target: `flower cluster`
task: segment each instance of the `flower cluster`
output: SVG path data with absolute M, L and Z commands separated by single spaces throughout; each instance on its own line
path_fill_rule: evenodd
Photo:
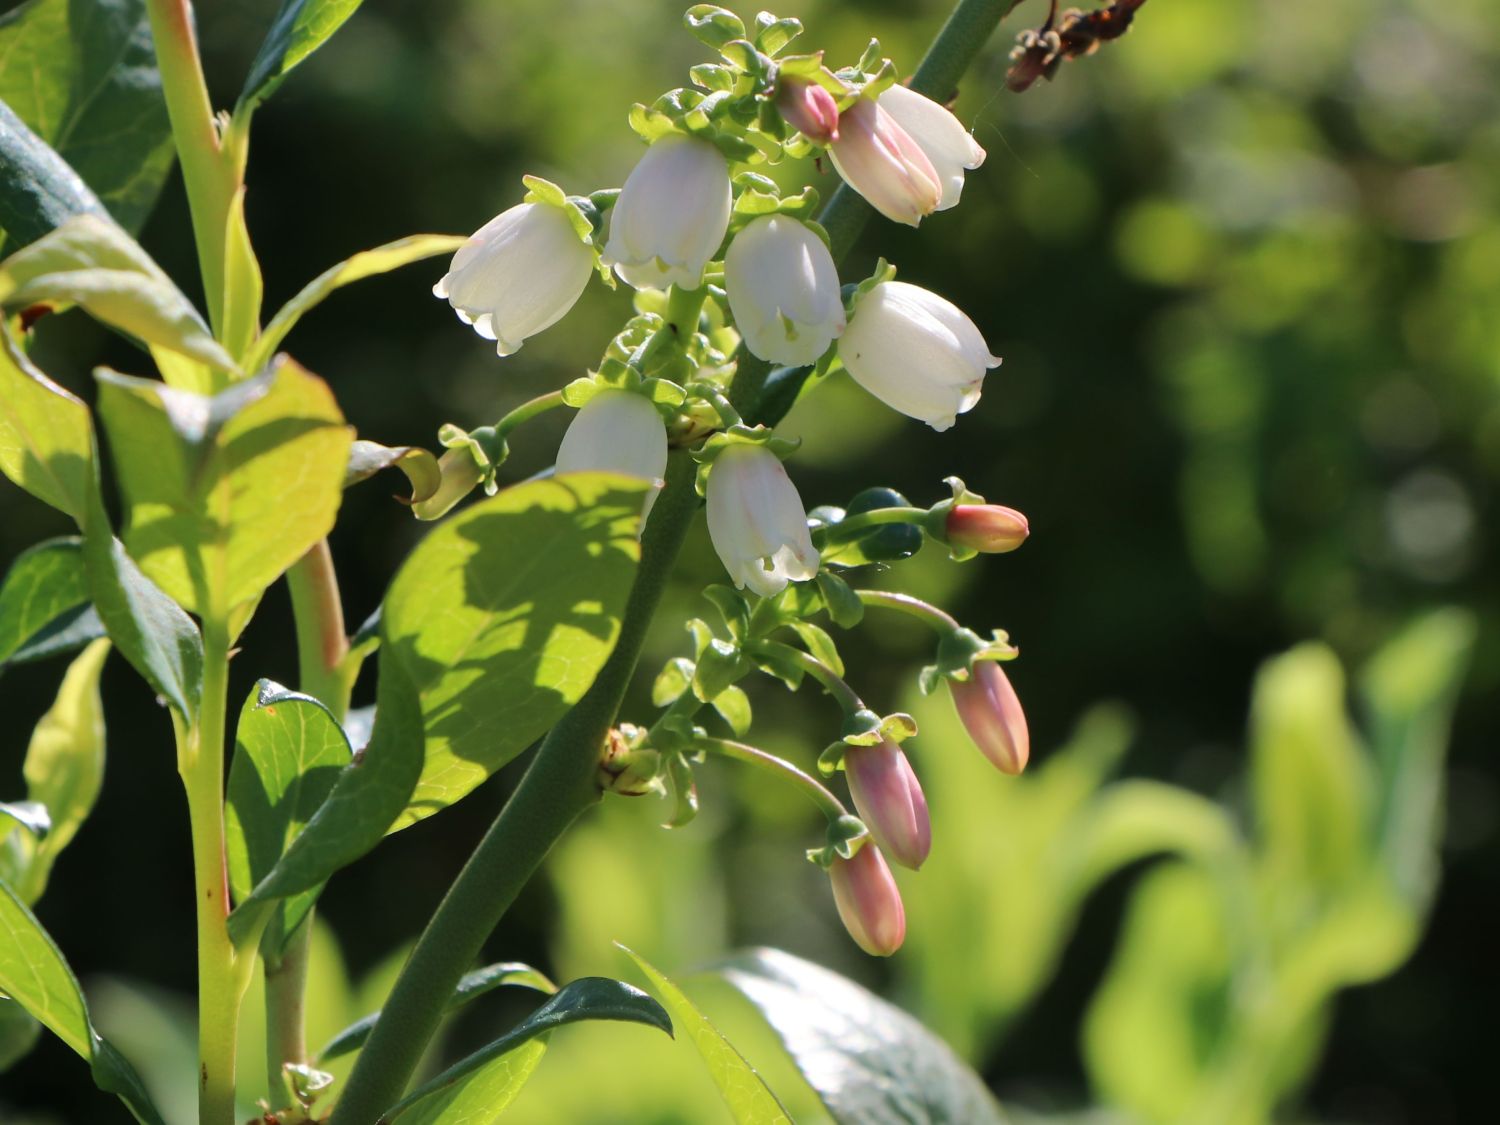
M 812 370 L 816 380 L 843 371 L 888 407 L 941 431 L 978 403 L 986 372 L 999 364 L 973 320 L 940 295 L 905 281 L 883 259 L 869 279 L 844 286 L 827 232 L 811 217 L 818 199 L 811 188 L 790 196 L 756 166 L 823 152 L 845 182 L 887 219 L 910 225 L 959 203 L 966 174 L 981 165 L 986 153 L 946 107 L 899 83 L 874 42 L 854 66 L 830 71 L 816 54 L 784 54 L 801 25 L 762 13 L 753 32 L 726 10 L 701 4 L 688 12 L 688 27 L 720 56 L 691 70 L 695 84 L 633 109 L 629 121 L 648 147 L 621 187 L 579 196 L 530 176 L 526 198 L 481 227 L 458 252 L 434 291 L 504 357 L 567 315 L 594 273 L 635 290 L 634 314 L 587 375 L 481 431 L 445 430 L 442 485 L 416 514 L 435 519 L 478 483 L 492 489 L 508 431 L 537 410 L 560 404 L 578 408 L 556 456 L 557 473 L 603 469 L 663 484 L 670 445 L 692 450 L 711 540 L 732 585 L 710 590 L 725 622 L 723 630 L 695 621 L 696 656 L 675 662 L 656 692 L 663 719 L 612 739 L 601 783 L 619 792 L 675 791 L 680 824 L 697 808 L 691 765 L 716 750 L 784 770 L 829 813 L 829 843 L 809 854 L 829 872 L 839 913 L 854 939 L 871 953 L 890 954 L 904 939 L 904 914 L 887 861 L 918 869 L 933 844 L 926 800 L 901 742 L 916 730 L 908 716 L 877 716 L 845 685 L 835 643 L 810 617 L 823 612 L 846 628 L 886 595 L 853 589 L 839 572 L 910 555 L 926 534 L 960 558 L 1015 549 L 1029 531 L 1021 513 L 985 502 L 956 484 L 953 499 L 923 510 L 890 493 L 809 515 L 783 461 L 794 449 L 764 426 L 747 424 L 730 402 L 731 383 L 745 364 Z M 857 817 L 808 774 L 749 746 L 712 737 L 694 719 L 711 706 L 738 737 L 748 728 L 749 702 L 735 682 L 757 668 L 795 687 L 810 674 L 845 706 L 845 731 L 819 762 L 826 773 L 844 772 Z M 1029 753 L 1024 715 L 997 661 L 1017 655 L 1002 635 L 984 642 L 934 607 L 909 599 L 943 634 L 923 687 L 948 679 L 960 715 L 980 749 L 1002 770 L 1019 772 Z

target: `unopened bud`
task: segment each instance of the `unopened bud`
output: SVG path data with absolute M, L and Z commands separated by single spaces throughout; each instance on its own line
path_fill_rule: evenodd
M 879 849 L 872 843 L 867 843 L 850 859 L 836 858 L 829 870 L 836 905 L 841 919 L 852 939 L 866 952 L 875 956 L 889 956 L 899 949 L 905 938 L 905 921 L 904 908 L 892 874 Z
M 974 743 L 997 768 L 1009 775 L 1019 774 L 1025 767 L 1029 758 L 1029 733 L 1024 712 L 1016 692 L 999 664 L 990 660 L 975 661 L 969 680 L 961 682 L 949 680 L 956 711 Z
M 950 509 L 946 517 L 945 530 L 948 542 L 953 545 L 982 553 L 1005 553 L 1016 549 L 1029 537 L 1029 525 L 1025 515 L 1014 509 L 999 505 L 956 504 Z
M 838 139 L 839 116 L 836 102 L 832 95 L 820 85 L 784 77 L 778 85 L 776 104 L 778 110 L 785 121 L 815 144 L 826 145 Z
M 633 726 L 627 725 L 622 728 L 611 729 L 607 735 L 598 770 L 597 780 L 601 789 L 623 796 L 641 796 L 661 792 L 663 787 L 661 782 L 662 764 L 660 752 L 653 749 L 636 747 L 642 733 Z
M 844 767 L 850 791 L 859 814 L 877 843 L 895 862 L 912 869 L 919 869 L 931 848 L 931 826 L 924 794 L 906 755 L 893 741 L 883 741 L 876 746 L 849 746 L 844 757 Z

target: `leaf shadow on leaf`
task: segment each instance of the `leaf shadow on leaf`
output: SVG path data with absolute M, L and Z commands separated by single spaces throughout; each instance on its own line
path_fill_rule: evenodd
M 516 510 L 483 510 L 456 521 L 445 550 L 463 552 L 461 565 L 441 567 L 430 589 L 402 614 L 387 613 L 382 660 L 399 660 L 418 687 L 430 760 L 435 742 L 455 761 L 428 767 L 406 815 L 416 820 L 446 806 L 540 737 L 586 689 L 593 674 L 567 677 L 580 640 L 591 650 L 587 661 L 592 669 L 615 642 L 638 551 L 634 518 L 621 520 L 621 511 L 639 511 L 639 498 L 633 489 L 580 489 L 555 478 L 548 488 L 564 490 L 557 502 L 535 503 Z M 453 780 L 462 791 L 445 796 L 443 771 L 457 766 Z M 443 628 L 442 615 L 456 613 L 460 637 Z M 519 564 L 502 569 L 495 562 L 519 557 Z M 561 577 L 566 596 L 552 596 Z M 538 580 L 554 587 L 539 595 Z

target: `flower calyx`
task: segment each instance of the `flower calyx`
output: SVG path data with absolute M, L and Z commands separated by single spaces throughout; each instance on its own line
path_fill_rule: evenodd
M 850 859 L 872 840 L 867 826 L 856 816 L 846 814 L 828 822 L 826 843 L 822 847 L 808 850 L 806 854 L 809 861 L 828 871 L 838 859 Z
M 1011 661 L 1020 655 L 1019 648 L 1011 644 L 1007 632 L 996 629 L 988 640 L 968 628 L 960 628 L 945 635 L 939 642 L 934 663 L 923 668 L 919 677 L 919 686 L 924 695 L 932 693 L 944 678 L 961 683 L 970 679 L 977 661 Z
M 495 474 L 508 456 L 509 449 L 503 433 L 493 426 L 481 426 L 469 432 L 449 422 L 440 428 L 438 438 L 445 451 L 436 461 L 440 476 L 438 487 L 430 496 L 411 505 L 412 512 L 419 520 L 432 521 L 444 516 L 477 486 L 482 486 L 486 495 L 493 495 L 499 490 Z
M 844 757 L 850 747 L 867 747 L 889 742 L 897 745 L 918 734 L 918 728 L 915 719 L 907 713 L 897 712 L 884 717 L 867 708 L 861 708 L 846 715 L 839 740 L 829 745 L 819 756 L 817 763 L 819 771 L 825 776 L 830 776 L 844 768 Z

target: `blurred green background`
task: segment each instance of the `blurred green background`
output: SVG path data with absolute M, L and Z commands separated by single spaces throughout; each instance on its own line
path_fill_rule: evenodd
M 653 801 L 612 801 L 567 842 L 488 946 L 492 959 L 524 958 L 562 975 L 627 973 L 616 938 L 675 974 L 740 944 L 777 944 L 885 990 L 948 1037 L 1010 1106 L 1059 1113 L 1107 1100 L 1148 1120 L 1231 1120 L 1152 1099 L 1212 1066 L 1218 998 L 1201 996 L 1176 1058 L 1166 1013 L 1122 999 L 1106 982 L 1116 951 L 1195 941 L 1209 962 L 1234 943 L 1198 911 L 1201 868 L 1144 860 L 1102 870 L 1088 898 L 1047 876 L 1049 856 L 1095 826 L 1089 796 L 1108 771 L 1169 783 L 1218 802 L 1249 831 L 1267 815 L 1245 728 L 1258 666 L 1302 641 L 1322 641 L 1266 674 L 1315 712 L 1310 754 L 1348 741 L 1337 658 L 1352 676 L 1423 610 L 1462 605 L 1480 626 L 1452 731 L 1438 898 L 1411 960 L 1391 977 L 1344 994 L 1295 1059 L 1267 1067 L 1306 1077 L 1282 1120 L 1444 1123 L 1485 1117 L 1495 958 L 1475 912 L 1496 898 L 1500 800 L 1492 754 L 1500 719 L 1500 569 L 1493 529 L 1500 472 L 1500 20 L 1486 0 L 1151 0 L 1128 36 L 1019 96 L 1002 86 L 1012 34 L 1045 18 L 1043 0 L 1027 0 L 996 35 L 961 89 L 955 109 L 990 153 L 957 207 L 911 231 L 876 220 L 842 274 L 858 280 L 880 255 L 967 310 L 1004 360 L 976 410 L 943 435 L 889 412 L 842 377 L 799 406 L 784 429 L 806 440 L 791 469 L 809 508 L 881 483 L 929 504 L 947 473 L 1030 516 L 1034 536 L 1018 554 L 957 567 L 929 550 L 891 578 L 981 628 L 1006 627 L 1024 654 L 1010 670 L 1031 718 L 1035 780 L 1000 779 L 960 737 L 943 701 L 914 699 L 927 638 L 902 622 L 871 619 L 846 651 L 851 679 L 877 707 L 911 706 L 925 725 L 912 756 L 934 808 L 934 861 L 907 879 L 910 944 L 891 964 L 864 960 L 838 929 L 823 877 L 801 858 L 814 825 L 797 800 L 738 772 L 704 771 L 704 813 L 686 833 L 662 833 Z M 526 171 L 583 191 L 619 184 L 640 151 L 623 113 L 684 79 L 704 50 L 679 27 L 680 4 L 573 0 L 370 0 L 255 117 L 247 209 L 272 308 L 348 253 L 417 231 L 467 232 L 519 199 Z M 40 914 L 111 1021 L 149 1029 L 135 1010 L 143 987 L 185 994 L 193 982 L 186 827 L 164 714 L 118 660 L 104 675 L 111 753 L 101 806 L 60 862 Z M 503 362 L 427 291 L 442 269 L 433 262 L 341 291 L 294 333 L 287 348 L 330 382 L 363 437 L 431 446 L 440 423 L 480 424 L 595 363 L 629 298 L 594 286 L 569 319 Z M 341 976 L 388 979 L 390 953 L 412 940 L 515 778 L 511 769 L 447 814 L 402 833 L 331 884 L 321 910 L 338 940 L 320 976 L 328 1010 L 367 1011 L 379 985 L 353 995 Z M 515 1121 L 712 1121 L 720 1111 L 691 1054 L 630 1028 L 565 1031 L 514 1112 Z M 364 617 L 419 531 L 380 479 L 351 491 L 333 540 L 351 619 Z M 838 66 L 874 35 L 908 69 L 945 15 L 941 2 L 782 2 Z M 87 1090 L 67 1050 L 46 1042 L 0 1082 L 0 1102 L 35 1121 L 110 1122 L 122 1111 Z M 217 105 L 230 105 L 275 3 L 227 0 L 199 6 L 205 61 Z M 626 718 L 647 719 L 649 674 L 687 645 L 677 623 L 706 609 L 695 592 L 721 572 L 702 532 L 692 538 Z M 757 740 L 807 761 L 832 735 L 835 717 L 809 690 L 794 698 L 756 683 Z M 57 661 L 0 678 L 0 796 L 11 796 L 26 738 L 62 670 Z M 100 360 L 139 372 L 140 357 L 75 315 L 41 324 L 47 369 L 77 388 Z M 1350 703 L 1379 754 L 1381 700 L 1443 670 L 1465 627 L 1452 617 Z M 237 687 L 296 676 L 285 595 L 273 590 L 235 661 Z M 142 241 L 191 294 L 194 263 L 181 184 L 172 179 Z M 66 529 L 61 518 L 7 485 L 0 489 L 0 557 Z M 521 432 L 505 475 L 515 480 L 550 463 L 565 419 L 549 417 Z M 1096 1058 L 1111 1015 L 1159 1049 L 1121 1076 Z M 505 999 L 460 1021 L 458 1039 L 480 1038 L 514 1015 Z M 1315 835 L 1344 813 L 1314 802 L 1306 808 Z M 1146 899 L 1177 926 L 1153 939 Z M 170 1032 L 143 1032 L 170 1057 Z M 1355 952 L 1331 953 L 1354 980 Z

